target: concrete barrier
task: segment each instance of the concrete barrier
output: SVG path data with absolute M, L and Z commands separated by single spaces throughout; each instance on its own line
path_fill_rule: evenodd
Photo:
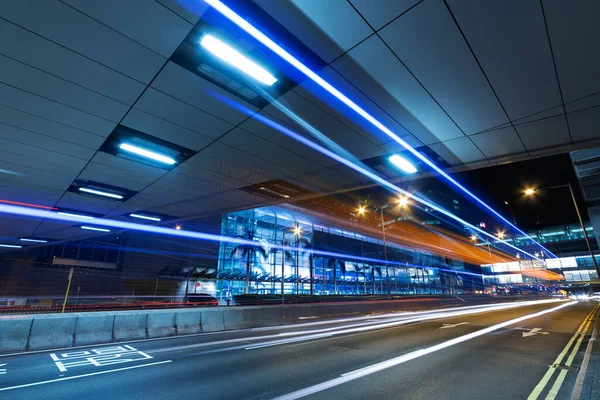
M 176 314 L 172 311 L 160 311 L 158 312 L 151 312 L 147 314 L 147 333 L 149 338 L 165 337 L 174 336 L 177 334 L 175 318 Z
M 184 310 L 179 312 L 175 313 L 175 323 L 177 331 L 177 335 L 183 335 L 201 333 L 202 329 L 201 323 L 202 311 L 200 310 Z
M 72 347 L 73 345 L 75 328 L 77 319 L 77 315 L 49 315 L 44 318 L 34 318 L 29 337 L 27 350 L 38 350 L 54 348 Z
M 202 331 L 206 332 L 225 331 L 223 309 L 212 309 L 210 310 L 203 310 L 202 312 L 201 323 Z
M 26 351 L 29 335 L 33 321 L 33 318 L 29 316 L 25 316 L 17 318 L 0 319 L 0 353 L 4 353 L 20 351 Z
M 384 301 L 289 305 L 277 306 L 224 307 L 220 308 L 101 312 L 62 314 L 41 314 L 26 316 L 0 317 L 0 353 L 70 347 L 140 339 L 271 326 L 283 325 L 371 314 L 435 309 L 467 305 L 488 304 L 524 300 L 532 300 L 532 298 L 512 298 L 468 297 L 462 298 L 441 296 L 437 298 L 412 298 Z
M 140 313 L 132 312 L 126 311 L 128 312 L 116 313 L 114 322 L 113 335 L 115 341 L 139 339 L 143 339 L 147 338 L 147 312 Z
M 113 327 L 115 316 L 113 313 L 100 313 L 88 314 L 82 313 L 77 316 L 75 328 L 73 345 L 78 346 L 92 344 L 107 343 L 113 341 Z

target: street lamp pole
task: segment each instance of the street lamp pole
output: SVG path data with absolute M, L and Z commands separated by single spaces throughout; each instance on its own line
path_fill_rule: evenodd
M 592 261 L 599 278 L 600 278 L 600 270 L 591 247 L 585 226 L 582 220 L 581 216 L 576 200 L 572 186 L 569 181 L 567 186 L 568 186 L 573 202 L 580 224 L 582 229 L 588 250 L 592 259 Z
M 566 184 L 553 186 L 540 188 L 536 189 L 527 189 L 525 192 L 526 195 L 532 195 L 538 190 L 550 189 L 563 188 L 568 187 L 579 222 L 585 239 L 586 245 L 590 254 L 595 269 L 600 279 L 600 269 L 596 260 L 592 249 L 590 244 L 588 235 L 580 213 L 571 183 L 570 181 Z

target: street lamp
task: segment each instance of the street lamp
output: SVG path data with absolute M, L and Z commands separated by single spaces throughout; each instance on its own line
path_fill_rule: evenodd
M 402 208 L 407 206 L 409 204 L 409 200 L 408 197 L 403 197 L 398 200 L 398 203 Z
M 600 268 L 596 260 L 590 244 L 588 235 L 579 210 L 572 186 L 570 182 L 566 184 L 546 187 L 538 188 L 528 188 L 524 190 L 524 194 L 528 196 L 534 195 L 537 191 L 541 190 L 545 190 L 563 188 L 567 188 L 569 189 L 572 201 L 579 220 L 580 225 L 582 229 L 587 247 L 591 257 L 594 266 L 599 278 L 600 278 Z
M 383 209 L 388 207 L 388 204 L 384 204 L 383 206 L 379 207 L 380 215 L 381 219 L 382 233 L 384 245 L 384 256 L 386 272 L 387 284 L 387 293 L 389 297 L 391 295 L 391 291 L 389 273 L 389 269 L 387 253 L 387 243 L 385 229 L 385 224 L 383 212 Z M 377 211 L 377 206 L 376 209 Z
M 362 206 L 359 206 L 357 210 L 358 214 L 363 215 L 364 215 L 366 211 L 366 207 L 364 205 L 360 205 Z
M 474 235 L 471 235 L 470 238 L 471 241 L 475 242 L 477 239 L 478 238 Z
M 500 231 L 497 233 L 497 237 L 502 240 L 503 239 L 505 238 L 505 233 L 504 231 Z

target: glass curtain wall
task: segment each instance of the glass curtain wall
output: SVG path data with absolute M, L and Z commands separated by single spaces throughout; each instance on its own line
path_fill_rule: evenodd
M 223 216 L 221 235 L 240 238 L 254 242 L 254 246 L 222 243 L 219 250 L 217 294 L 223 300 L 242 293 L 261 294 L 280 294 L 283 290 L 284 294 L 347 295 L 375 295 L 388 293 L 388 281 L 391 294 L 423 294 L 458 293 L 463 285 L 463 277 L 458 273 L 464 270 L 464 264 L 460 261 L 444 259 L 435 255 L 404 248 L 388 243 L 387 258 L 390 262 L 386 270 L 383 241 L 340 229 L 309 222 L 309 217 L 295 213 L 292 217 L 286 210 L 275 207 L 234 212 Z M 327 251 L 343 255 L 337 256 L 326 256 L 314 254 L 313 250 Z M 363 257 L 370 260 L 355 260 L 344 258 L 344 255 Z M 276 247 L 284 244 L 289 249 L 284 251 Z

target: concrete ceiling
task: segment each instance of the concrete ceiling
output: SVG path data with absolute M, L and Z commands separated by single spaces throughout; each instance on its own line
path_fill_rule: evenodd
M 81 211 L 118 218 L 135 211 L 153 212 L 181 218 L 261 204 L 264 200 L 238 188 L 276 179 L 288 180 L 324 191 L 365 183 L 365 178 L 217 100 L 211 93 L 217 93 L 281 123 L 300 129 L 273 105 L 259 109 L 174 62 L 171 58 L 200 19 L 172 0 L 62 0 L 22 0 L 0 8 L 0 199 Z M 451 0 L 365 0 L 254 0 L 254 8 L 263 11 L 323 61 L 322 74 L 413 146 L 430 148 L 451 167 L 480 166 L 590 146 L 600 139 L 600 82 L 597 78 L 600 3 L 595 1 Z M 353 119 L 313 93 L 314 85 L 304 82 L 281 95 L 283 103 L 359 159 L 379 157 L 402 150 L 398 143 Z M 192 151 L 192 157 L 168 171 L 98 150 L 119 124 Z M 60 223 L 0 216 L 0 238 L 3 243 L 25 236 L 63 240 L 81 236 L 81 229 Z M 137 192 L 124 203 L 83 196 L 68 190 L 75 180 L 93 181 Z

